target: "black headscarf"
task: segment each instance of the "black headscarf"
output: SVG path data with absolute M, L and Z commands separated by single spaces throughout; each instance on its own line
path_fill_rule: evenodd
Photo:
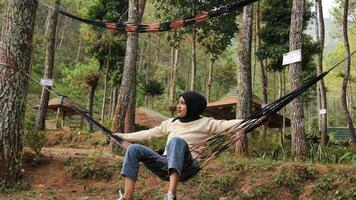
M 192 91 L 186 91 L 180 95 L 184 100 L 186 104 L 187 110 L 187 112 L 185 116 L 181 118 L 178 118 L 180 122 L 186 123 L 187 122 L 193 121 L 199 119 L 201 114 L 205 111 L 207 104 L 207 102 L 204 96 L 196 92 Z

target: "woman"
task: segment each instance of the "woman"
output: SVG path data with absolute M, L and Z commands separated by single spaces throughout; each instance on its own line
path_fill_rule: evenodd
M 164 154 L 160 155 L 154 151 L 142 145 L 137 144 L 133 144 L 129 146 L 125 154 L 121 175 L 125 177 L 125 192 L 123 197 L 121 194 L 119 200 L 131 200 L 133 196 L 134 187 L 137 179 L 138 173 L 139 162 L 142 162 L 146 167 L 163 180 L 169 180 L 169 189 L 164 198 L 166 200 L 176 200 L 176 194 L 178 182 L 187 180 L 196 174 L 199 170 L 199 161 L 195 159 L 199 153 L 199 149 L 190 152 L 189 147 L 205 140 L 212 134 L 222 132 L 241 120 L 216 120 L 212 118 L 199 117 L 205 111 L 207 104 L 205 97 L 194 91 L 187 91 L 180 95 L 178 104 L 176 108 L 178 117 L 169 119 L 163 122 L 160 126 L 147 130 L 125 134 L 120 133 L 116 133 L 116 135 L 131 142 L 147 140 L 168 135 Z

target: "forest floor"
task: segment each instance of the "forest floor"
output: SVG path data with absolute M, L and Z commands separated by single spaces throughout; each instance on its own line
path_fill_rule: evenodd
M 210 200 L 255 199 L 356 199 L 356 165 L 331 165 L 313 164 L 302 162 L 291 162 L 275 161 L 267 159 L 238 159 L 228 154 L 214 161 L 194 178 L 180 185 L 178 189 L 178 199 L 191 200 L 206 199 Z M 20 183 L 18 188 L 0 193 L 0 199 L 85 199 L 117 199 L 119 190 L 123 191 L 124 185 L 124 180 L 119 174 L 123 158 L 119 156 L 112 155 L 109 147 L 105 142 L 106 138 L 97 133 L 90 136 L 63 132 L 56 132 L 48 134 L 46 147 L 41 150 L 43 156 L 39 157 L 26 148 L 23 154 L 23 169 L 24 181 Z M 168 183 L 160 180 L 147 170 L 141 167 L 139 180 L 136 185 L 135 200 L 162 200 L 168 187 Z

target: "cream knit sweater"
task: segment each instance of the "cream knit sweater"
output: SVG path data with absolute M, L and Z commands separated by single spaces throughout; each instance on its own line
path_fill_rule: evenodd
M 149 140 L 153 138 L 156 138 L 168 135 L 166 144 L 174 137 L 179 137 L 185 140 L 190 147 L 195 144 L 199 143 L 203 141 L 213 134 L 221 132 L 229 128 L 233 125 L 241 121 L 240 119 L 232 120 L 216 120 L 212 118 L 204 117 L 197 120 L 185 123 L 183 123 L 178 120 L 173 121 L 173 117 L 167 120 L 162 122 L 161 125 L 148 130 L 146 130 L 130 133 L 124 133 L 126 134 L 118 133 L 114 134 L 124 139 L 132 142 L 139 141 Z M 193 158 L 194 158 L 199 154 L 199 150 L 195 150 L 192 154 Z M 166 148 L 164 154 L 166 154 Z

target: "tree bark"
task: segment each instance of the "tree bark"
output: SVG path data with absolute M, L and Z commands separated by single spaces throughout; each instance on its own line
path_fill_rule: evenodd
M 298 160 L 302 158 L 306 151 L 305 147 L 304 132 L 304 121 L 303 102 L 301 97 L 297 97 L 291 102 L 292 114 L 291 120 L 292 142 L 292 155 Z M 293 4 L 291 18 L 291 26 L 289 40 L 289 47 L 290 51 L 301 49 L 302 45 L 303 18 L 304 8 L 304 0 L 293 0 Z M 302 83 L 302 77 L 301 73 L 302 71 L 300 62 L 289 65 L 289 75 L 291 86 L 291 91 L 292 91 L 300 87 Z
M 56 33 L 57 27 L 58 11 L 54 11 L 56 12 L 52 12 L 49 21 L 49 27 L 48 34 L 46 38 L 47 39 L 46 46 L 47 46 L 46 51 L 46 59 L 45 64 L 44 79 L 52 79 L 53 75 L 54 62 L 55 58 L 55 49 Z M 50 91 L 51 87 L 52 86 L 43 86 L 37 117 L 37 121 L 38 127 L 41 131 L 45 129 L 45 121 L 48 105 L 50 94 L 48 90 L 49 89 Z M 56 0 L 55 4 L 56 8 L 59 8 L 60 2 L 60 0 Z
M 79 34 L 78 48 L 77 51 L 76 60 L 79 61 L 81 52 L 82 45 L 82 41 L 81 34 Z
M 320 131 L 321 123 L 321 118 L 319 113 L 321 108 L 321 101 L 320 88 L 320 84 L 321 83 L 317 82 L 316 92 L 317 96 L 317 107 L 318 121 L 318 127 Z M 319 27 L 318 10 L 318 0 L 315 0 L 315 4 L 316 18 L 315 22 L 316 38 L 319 42 L 320 38 Z M 318 72 L 318 65 L 317 67 L 317 74 Z M 319 58 L 320 57 L 316 58 L 319 59 Z
M 130 103 L 128 107 L 128 110 L 126 114 L 125 123 L 125 128 L 124 132 L 126 133 L 133 132 L 135 129 L 135 103 L 131 101 L 133 101 L 133 99 L 136 99 L 136 87 L 134 87 L 132 91 L 131 89 L 130 96 Z
M 114 118 L 113 117 L 113 115 L 115 111 L 115 107 L 117 102 L 117 98 L 118 88 L 114 86 L 113 85 L 112 100 L 110 115 L 110 119 Z
M 61 38 L 59 43 L 59 47 L 61 47 L 63 44 L 64 38 L 65 28 L 67 21 L 67 17 L 64 18 L 63 26 L 61 32 Z
M 252 34 L 252 22 L 253 6 L 249 5 L 243 8 L 243 19 L 242 26 L 239 33 L 238 46 L 237 53 L 238 57 L 237 64 L 237 96 L 238 96 L 236 108 L 236 118 L 241 119 L 248 117 L 251 113 L 252 109 L 252 93 L 251 60 L 251 56 Z M 236 144 L 236 150 L 238 155 L 248 156 L 248 143 L 246 135 L 239 140 Z
M 150 76 L 151 64 L 151 36 L 149 33 L 148 38 L 148 49 L 147 54 L 148 54 L 146 69 L 145 79 L 145 83 L 147 84 Z M 148 107 L 149 96 L 147 95 L 145 95 L 146 108 L 147 107 Z
M 92 86 L 89 86 L 89 91 L 87 103 L 87 108 L 89 116 L 93 117 L 93 103 L 95 92 L 96 87 Z M 93 132 L 93 127 L 91 123 L 88 123 L 88 128 L 90 133 Z
M 279 71 L 277 72 L 278 74 L 278 98 L 282 97 L 283 95 L 283 71 Z
M 191 55 L 191 67 L 190 86 L 190 90 L 193 91 L 195 90 L 195 86 L 196 68 L 196 29 L 195 25 L 193 25 L 192 32 L 192 38 Z
M 212 82 L 213 68 L 215 60 L 213 56 L 214 55 L 210 55 L 210 61 L 209 72 L 207 86 L 206 98 L 208 102 L 210 102 L 211 94 L 211 86 Z
M 167 80 L 169 87 L 167 87 L 167 96 L 168 100 L 169 100 L 171 92 L 171 85 L 173 73 L 174 63 L 174 59 L 175 49 L 173 45 L 171 48 L 170 46 L 171 51 L 170 52 L 170 63 L 171 68 L 167 73 Z M 169 101 L 168 103 L 168 107 L 170 105 Z
M 190 85 L 191 77 L 190 79 L 191 73 L 192 68 L 190 66 L 187 71 L 187 77 L 189 78 L 186 79 L 185 86 L 185 91 L 187 91 L 189 89 Z M 192 62 L 191 59 L 190 61 Z
M 285 106 L 282 110 L 282 131 L 281 140 L 282 148 L 285 142 L 286 125 L 286 116 L 285 118 L 286 114 L 286 108 Z M 283 74 L 283 96 L 285 95 L 286 91 L 286 76 L 285 69 L 282 70 Z
M 145 49 L 145 44 L 146 44 L 144 40 L 141 41 L 143 41 L 142 44 L 139 57 L 139 60 L 138 64 L 139 62 L 138 66 L 138 70 L 141 70 L 142 67 L 144 62 L 143 61 L 143 57 Z
M 105 119 L 105 113 L 106 103 L 108 88 L 108 81 L 109 77 L 108 76 L 109 72 L 111 52 L 111 48 L 109 46 L 109 49 L 107 61 L 105 70 L 104 75 L 104 93 L 102 101 L 101 118 L 101 123 L 103 123 Z
M 347 88 L 350 77 L 350 67 L 351 63 L 350 52 L 350 48 L 348 36 L 348 20 L 347 22 L 348 14 L 349 0 L 345 0 L 343 10 L 343 35 L 345 52 L 345 56 L 347 57 L 346 61 L 345 70 L 345 74 L 342 85 L 342 92 L 341 97 L 342 109 L 343 107 L 345 117 L 347 121 L 347 127 L 348 127 L 352 142 L 353 147 L 355 147 L 356 145 L 356 136 L 352 119 L 347 106 Z
M 52 10 L 50 9 L 48 9 L 48 13 L 46 19 L 44 30 L 45 30 L 44 35 L 46 36 L 48 33 L 49 26 L 50 22 L 50 18 Z M 46 42 L 46 37 L 44 37 L 43 44 L 44 42 L 44 46 Z
M 33 34 L 38 1 L 30 0 L 17 1 L 13 0 L 7 0 L 3 10 L 3 20 L 0 42 L 0 119 L 0 180 L 6 185 L 10 185 L 16 182 L 20 176 L 21 162 L 21 155 L 22 147 L 21 136 L 23 132 L 23 126 L 25 114 L 28 82 L 28 77 L 22 72 L 30 73 L 31 69 L 31 62 Z
M 317 69 L 317 73 L 318 75 L 322 73 L 323 71 L 323 55 L 325 36 L 325 29 L 323 15 L 322 5 L 322 1 L 320 0 L 316 0 L 316 4 L 318 8 L 318 21 L 319 27 L 317 27 L 320 35 L 317 35 L 317 42 L 318 40 L 321 47 L 321 51 L 319 55 L 318 56 Z M 326 111 L 323 115 L 319 113 L 320 126 L 319 127 L 321 134 L 321 144 L 326 145 L 328 141 L 327 140 L 327 115 Z M 325 84 L 323 79 L 321 79 L 318 83 L 318 87 L 320 91 L 320 109 L 323 110 L 327 110 L 327 106 L 326 89 Z
M 352 82 L 353 81 L 349 80 L 349 90 L 350 92 L 348 93 L 349 99 L 349 111 L 351 119 L 353 119 L 352 111 L 353 107 L 352 109 L 353 101 Z
M 135 101 L 136 103 L 135 95 L 131 95 L 131 91 L 136 92 L 136 63 L 138 44 L 138 33 L 134 32 L 128 33 L 125 57 L 123 75 L 119 93 L 119 98 L 117 103 L 113 120 L 112 125 L 112 132 L 124 132 L 125 128 L 125 118 L 127 114 L 129 106 L 135 107 Z M 141 22 L 145 6 L 146 0 L 129 0 L 129 22 L 138 24 Z M 111 141 L 113 153 L 118 153 L 118 145 Z M 134 116 L 134 112 L 131 116 Z
M 263 60 L 260 60 L 259 58 L 259 62 L 261 71 L 262 89 L 262 103 L 264 104 L 268 104 L 268 81 L 265 67 L 264 66 Z M 260 19 L 261 21 L 260 14 L 260 4 L 258 1 L 256 4 L 256 49 L 259 49 L 261 45 L 261 40 L 259 36 L 260 30 Z M 267 136 L 267 124 L 266 122 L 263 126 L 263 140 L 264 144 L 266 144 Z
M 159 33 L 158 35 L 158 40 L 156 50 L 157 50 L 156 59 L 159 63 L 160 58 L 160 54 L 161 44 L 161 38 Z
M 169 108 L 171 109 L 174 105 L 174 101 L 176 89 L 177 72 L 178 66 L 178 62 L 179 50 L 176 46 L 174 49 L 174 60 L 172 68 L 171 77 L 170 87 L 169 104 Z M 173 117 L 173 110 L 171 110 L 172 114 Z

